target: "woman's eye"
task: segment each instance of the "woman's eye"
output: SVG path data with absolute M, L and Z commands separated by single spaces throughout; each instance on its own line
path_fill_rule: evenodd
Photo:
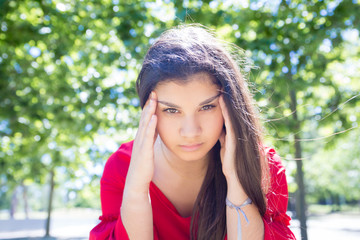
M 173 114 L 178 112 L 178 110 L 173 108 L 168 108 L 164 110 L 164 112 L 171 113 Z
M 215 107 L 214 105 L 206 105 L 202 107 L 201 110 L 206 110 L 204 111 L 209 110 Z

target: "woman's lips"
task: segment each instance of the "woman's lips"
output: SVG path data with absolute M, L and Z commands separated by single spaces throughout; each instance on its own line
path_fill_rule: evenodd
M 180 145 L 181 148 L 185 151 L 194 151 L 198 149 L 202 146 L 203 143 L 199 143 L 197 144 L 192 144 Z

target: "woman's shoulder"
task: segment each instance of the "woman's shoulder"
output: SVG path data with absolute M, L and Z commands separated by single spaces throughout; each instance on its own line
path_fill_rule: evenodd
M 280 157 L 273 148 L 267 148 L 265 152 L 268 161 L 269 175 L 270 185 L 267 193 L 267 197 L 269 202 L 269 206 L 267 207 L 274 208 L 273 204 L 274 205 L 278 208 L 279 201 L 279 197 L 281 196 L 286 198 L 286 205 L 287 203 L 287 195 L 288 195 L 286 175 L 285 172 L 285 168 L 281 161 Z
M 286 179 L 285 168 L 282 162 L 280 157 L 274 149 L 269 147 L 265 149 L 265 152 L 268 163 L 269 175 L 270 185 L 269 187 L 267 196 L 274 195 L 282 194 L 286 194 L 287 196 L 287 183 Z
M 269 169 L 272 175 L 274 174 L 278 174 L 281 172 L 285 171 L 285 169 L 284 165 L 283 165 L 280 157 L 277 153 L 274 148 L 268 147 L 266 147 L 265 150 L 265 155 L 268 163 Z
M 121 144 L 117 151 L 114 154 L 119 158 L 123 158 L 129 161 L 130 161 L 131 156 L 133 147 L 134 140 L 127 142 Z
M 271 184 L 266 195 L 267 201 L 267 210 L 264 216 L 267 224 L 276 223 L 281 223 L 281 225 L 273 225 L 270 235 L 275 234 L 279 234 L 283 236 L 286 230 L 287 233 L 289 230 L 287 227 L 289 225 L 290 217 L 286 214 L 288 202 L 288 190 L 284 165 L 282 164 L 280 156 L 276 152 L 273 148 L 266 148 L 265 151 L 268 162 L 270 172 Z M 292 234 L 288 233 L 289 238 L 283 237 L 280 239 L 293 239 Z M 269 227 L 270 225 L 266 225 Z
M 105 165 L 103 176 L 103 178 L 107 176 L 111 176 L 113 177 L 117 176 L 120 177 L 125 178 L 127 173 L 131 157 L 132 150 L 133 146 L 133 141 L 132 141 L 121 144 L 117 151 L 116 151 L 110 156 Z

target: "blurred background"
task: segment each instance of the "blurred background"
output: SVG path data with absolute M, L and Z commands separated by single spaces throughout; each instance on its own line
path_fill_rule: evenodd
M 164 30 L 182 23 L 200 23 L 214 30 L 221 39 L 239 45 L 258 68 L 242 70 L 249 73 L 249 85 L 254 95 L 265 129 L 265 143 L 276 148 L 286 167 L 289 186 L 289 213 L 292 217 L 291 227 L 299 239 L 360 239 L 360 133 L 359 129 L 360 109 L 360 0 L 214 0 L 210 1 L 190 0 L 179 1 L 93 0 L 0 0 L 0 239 L 35 239 L 45 237 L 51 239 L 88 239 L 88 232 L 97 224 L 100 214 L 99 182 L 107 158 L 125 141 L 132 139 L 136 133 L 140 109 L 134 85 L 144 56 L 149 46 Z

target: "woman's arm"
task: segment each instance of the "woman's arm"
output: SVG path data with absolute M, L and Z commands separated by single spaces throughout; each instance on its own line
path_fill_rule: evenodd
M 138 131 L 134 141 L 132 155 L 124 189 L 122 205 L 120 211 L 122 221 L 128 235 L 131 240 L 140 240 L 153 239 L 153 223 L 152 210 L 149 192 L 149 186 L 154 173 L 154 145 L 157 119 L 155 114 L 156 106 L 156 97 L 154 91 L 150 97 L 145 106 L 142 113 Z
M 131 190 L 131 184 L 126 183 L 123 196 L 123 200 L 120 212 L 121 212 L 121 217 L 123 224 L 130 239 L 153 239 L 153 221 L 151 203 L 148 193 L 148 189 L 143 191 L 139 191 L 139 192 Z
M 241 208 L 249 221 L 248 223 L 243 215 L 239 210 L 239 213 L 233 208 L 227 206 L 226 210 L 227 232 L 227 239 L 229 240 L 238 239 L 239 230 L 238 223 L 239 218 L 237 214 L 240 214 L 241 224 L 241 239 L 245 240 L 249 239 L 253 240 L 260 239 L 264 239 L 264 226 L 262 218 L 259 212 L 257 207 L 253 204 L 249 204 Z M 236 206 L 242 205 L 248 198 L 235 174 L 233 177 L 227 177 L 227 183 L 228 189 L 227 198 L 230 202 Z
M 235 137 L 226 106 L 221 95 L 220 100 L 219 100 L 223 115 L 226 133 L 224 131 L 220 138 L 221 148 L 220 152 L 222 164 L 222 169 L 227 181 L 228 192 L 227 193 L 227 198 L 233 205 L 238 206 L 242 205 L 248 198 L 239 181 L 234 167 L 235 151 Z M 257 207 L 253 204 L 248 204 L 240 209 L 245 213 L 244 217 L 240 210 L 227 206 L 226 211 L 227 233 L 227 239 L 231 240 L 240 239 L 246 240 L 249 239 L 253 240 L 260 239 L 264 239 L 264 224 Z M 245 216 L 250 221 L 246 222 Z M 238 222 L 240 217 L 240 223 Z

